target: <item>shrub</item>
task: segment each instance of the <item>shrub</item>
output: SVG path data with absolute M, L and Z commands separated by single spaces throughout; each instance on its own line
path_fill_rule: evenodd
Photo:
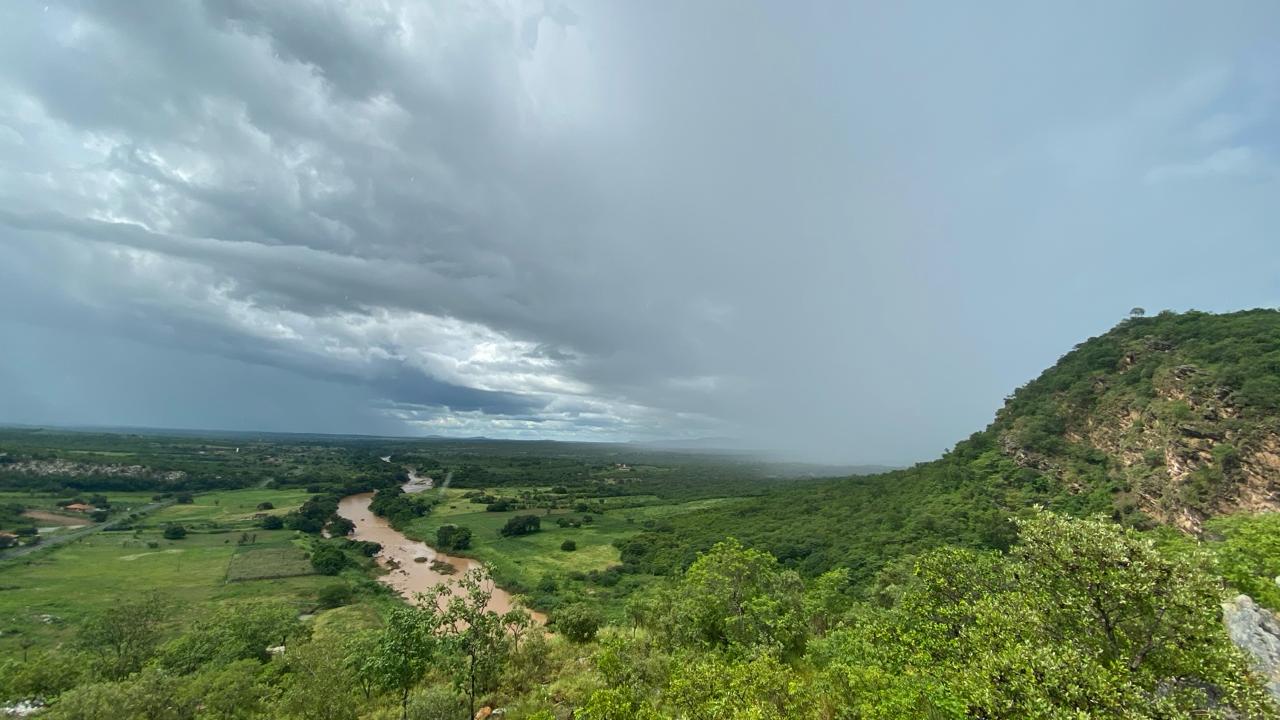
M 466 550 L 470 545 L 472 533 L 469 528 L 450 524 L 437 528 L 437 546 L 441 549 L 448 551 Z
M 603 617 L 597 609 L 583 603 L 573 603 L 557 610 L 553 619 L 554 627 L 569 640 L 576 643 L 584 643 L 593 640 L 599 628 L 603 623 Z
M 509 519 L 505 525 L 499 531 L 501 535 L 507 537 L 525 535 L 540 531 L 540 519 L 535 515 L 518 515 Z
M 320 607 L 328 609 L 339 607 L 349 604 L 353 594 L 350 586 L 344 583 L 337 583 L 321 588 L 317 595 L 317 601 Z
M 316 571 L 325 575 L 335 575 L 347 565 L 347 558 L 338 548 L 332 545 L 323 543 L 316 546 L 312 552 L 310 560 Z
M 355 524 L 349 519 L 339 516 L 335 516 L 329 522 L 327 526 L 329 533 L 332 537 L 345 537 L 355 530 Z
M 258 504 L 257 509 L 261 511 L 274 509 L 274 504 L 268 501 L 263 502 Z
M 171 540 L 177 540 L 185 538 L 187 534 L 187 531 L 185 527 L 179 524 L 170 524 L 165 527 L 163 531 L 163 538 Z
M 576 551 L 577 547 L 576 543 L 573 539 L 568 539 L 563 541 L 560 547 L 561 550 L 569 552 Z
M 284 528 L 284 522 L 281 517 L 274 515 L 267 515 L 261 519 L 260 524 L 263 529 L 270 530 L 276 530 Z
M 343 542 L 342 548 L 349 550 L 354 550 L 367 557 L 372 557 L 382 550 L 382 545 L 376 542 L 366 541 L 354 541 L 346 538 Z

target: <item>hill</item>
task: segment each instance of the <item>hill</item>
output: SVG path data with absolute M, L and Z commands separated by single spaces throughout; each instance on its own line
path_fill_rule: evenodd
M 669 525 L 639 535 L 622 546 L 622 558 L 630 568 L 653 572 L 683 566 L 727 534 L 773 553 L 785 564 L 811 576 L 837 566 L 849 566 L 854 583 L 868 584 L 888 562 L 944 544 L 1005 549 L 1015 536 L 1009 520 L 1038 504 L 1076 515 L 1106 513 L 1124 524 L 1144 529 L 1165 523 L 1195 533 L 1206 518 L 1232 511 L 1274 509 L 1280 501 L 1280 311 L 1252 310 L 1227 314 L 1165 312 L 1153 317 L 1130 317 L 1104 334 L 1079 344 L 1044 373 L 1012 394 L 989 426 L 960 443 L 938 460 L 875 476 L 844 479 L 802 488 L 789 488 L 675 518 Z

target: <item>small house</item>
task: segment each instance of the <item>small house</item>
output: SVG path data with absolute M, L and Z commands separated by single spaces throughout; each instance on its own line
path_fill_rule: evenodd
M 98 509 L 91 505 L 80 503 L 73 503 L 65 506 L 65 510 L 76 512 L 88 514 Z

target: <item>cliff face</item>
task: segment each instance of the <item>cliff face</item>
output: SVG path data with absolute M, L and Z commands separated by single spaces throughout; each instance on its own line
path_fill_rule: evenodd
M 989 430 L 1002 454 L 1018 466 L 1044 475 L 1064 494 L 1110 492 L 1117 512 L 1198 532 L 1204 519 L 1218 513 L 1280 509 L 1280 311 L 1259 310 L 1225 315 L 1163 313 L 1158 317 L 1129 319 L 1101 337 L 1088 340 L 1010 398 Z

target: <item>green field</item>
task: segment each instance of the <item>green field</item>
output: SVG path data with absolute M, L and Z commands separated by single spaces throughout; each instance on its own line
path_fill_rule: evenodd
M 303 611 L 313 606 L 316 592 L 335 579 L 312 575 L 296 533 L 289 530 L 267 531 L 257 528 L 252 520 L 259 502 L 272 502 L 280 514 L 297 506 L 306 495 L 301 490 L 254 490 L 214 492 L 196 497 L 193 504 L 169 506 L 148 517 L 132 530 L 99 532 L 61 547 L 0 563 L 0 655 L 16 650 L 24 637 L 35 642 L 37 648 L 68 640 L 85 617 L 144 592 L 156 589 L 183 608 L 182 616 L 194 617 L 201 607 L 226 599 L 282 599 L 296 604 Z M 183 540 L 166 540 L 161 535 L 164 525 L 180 522 L 191 531 Z M 240 544 L 243 533 L 252 536 L 253 544 Z M 233 573 L 239 582 L 227 582 Z
M 244 546 L 232 556 L 229 562 L 226 577 L 228 583 L 234 582 L 302 576 L 316 574 L 306 554 L 302 549 L 292 544 L 288 545 L 259 546 L 256 542 L 252 545 Z
M 603 501 L 606 507 L 626 503 L 647 502 L 651 504 L 587 513 L 564 510 L 528 509 L 493 513 L 463 497 L 464 490 L 450 489 L 443 491 L 426 491 L 442 498 L 430 513 L 402 527 L 401 531 L 411 538 L 434 544 L 438 527 L 449 524 L 463 525 L 472 531 L 471 548 L 460 553 L 491 565 L 500 584 L 537 602 L 537 586 L 546 578 L 551 578 L 571 594 L 585 595 L 603 603 L 610 612 L 619 610 L 620 594 L 596 587 L 581 579 L 574 579 L 574 574 L 604 571 L 619 564 L 619 552 L 613 543 L 643 530 L 645 522 L 719 505 L 733 498 L 711 498 L 679 503 L 664 503 L 655 496 L 630 496 L 599 499 L 588 498 L 592 505 Z M 525 536 L 503 537 L 498 531 L 511 517 L 526 514 L 539 516 L 542 530 Z M 557 518 L 570 518 L 581 522 L 585 515 L 591 515 L 591 522 L 575 527 L 558 527 Z M 503 487 L 502 495 L 517 495 L 520 491 L 546 488 Z M 577 543 L 574 551 L 561 550 L 561 545 L 567 539 Z M 632 577 L 624 584 L 628 587 L 637 579 Z

